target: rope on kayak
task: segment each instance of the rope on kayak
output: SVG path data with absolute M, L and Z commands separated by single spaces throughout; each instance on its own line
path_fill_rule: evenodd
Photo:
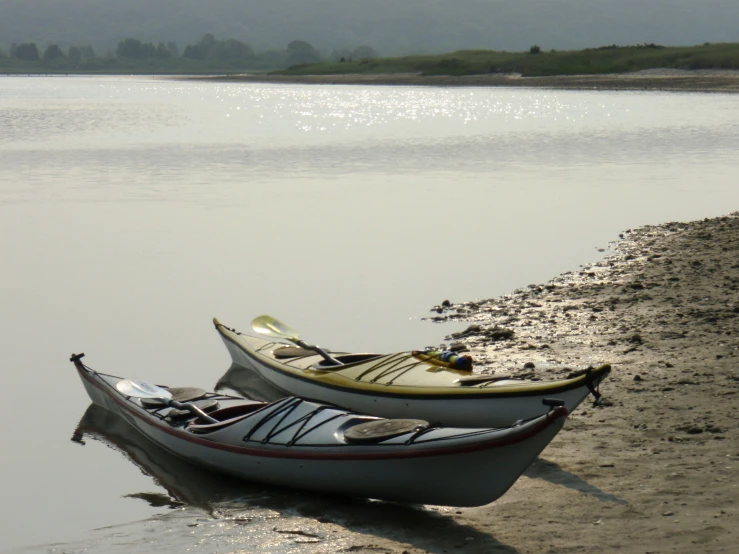
M 402 353 L 398 353 L 391 355 L 387 356 L 384 360 L 378 362 L 374 365 L 370 367 L 358 375 L 355 380 L 359 381 L 369 374 L 385 366 L 394 362 L 393 367 L 402 361 L 404 354 Z
M 585 384 L 586 386 L 595 399 L 593 403 L 593 407 L 598 406 L 602 397 L 602 395 L 594 384 L 592 374 L 595 369 L 591 366 L 588 368 L 570 373 L 567 377 L 567 379 L 575 378 L 581 376 L 586 375 Z
M 269 342 L 263 346 L 259 348 L 256 348 L 255 351 L 261 353 L 262 351 L 271 349 L 273 346 L 280 345 L 284 344 L 285 343 Z M 241 332 L 236 334 L 241 335 Z
M 445 435 L 430 439 L 421 442 L 431 443 L 432 442 L 441 442 L 452 439 L 471 437 L 487 434 L 493 431 L 497 431 L 500 429 L 494 428 L 486 428 L 482 429 L 477 429 L 464 433 L 456 433 L 452 436 Z M 435 430 L 440 428 L 441 426 L 437 424 L 430 424 L 428 428 L 422 429 L 412 435 L 404 444 L 408 445 L 416 443 L 421 436 Z
M 358 381 L 373 372 L 383 368 L 385 369 L 368 381 L 370 383 L 374 383 L 394 373 L 397 373 L 391 380 L 385 383 L 389 385 L 400 376 L 423 363 L 420 361 L 410 361 L 406 353 L 399 353 L 388 357 L 385 360 L 366 370 L 354 380 Z M 409 362 L 404 365 L 403 362 Z
M 292 446 L 299 440 L 321 426 L 335 419 L 341 418 L 347 414 L 343 412 L 337 413 L 334 415 L 319 422 L 303 431 L 302 431 L 310 419 L 312 419 L 319 411 L 323 411 L 325 409 L 332 409 L 328 406 L 323 406 L 302 418 L 304 421 L 291 440 L 287 444 L 287 446 Z M 289 426 L 285 427 L 289 429 Z
M 398 365 L 404 360 L 401 360 L 393 366 L 386 369 L 370 381 L 373 383 L 384 377 L 388 376 L 394 373 L 396 374 L 384 384 L 390 385 L 398 378 L 423 363 L 422 361 L 411 361 L 407 358 L 408 363 L 405 365 Z
M 398 353 L 387 357 L 382 361 L 369 368 L 356 377 L 354 381 L 359 381 L 373 372 L 384 369 L 367 382 L 374 383 L 394 373 L 396 374 L 385 384 L 389 385 L 404 374 L 414 368 L 425 363 L 437 364 L 441 366 L 462 371 L 471 371 L 472 363 L 471 357 L 467 356 L 460 356 L 452 352 L 427 352 L 415 351 L 411 354 L 417 359 L 414 361 L 405 353 Z M 418 357 L 423 355 L 423 360 Z M 409 363 L 403 364 L 404 360 Z
M 335 419 L 345 416 L 347 412 L 339 411 L 334 415 L 308 427 L 307 426 L 311 419 L 324 410 L 336 410 L 335 406 L 321 405 L 299 418 L 281 427 L 281 425 L 287 417 L 297 409 L 299 405 L 306 401 L 302 399 L 293 397 L 276 402 L 276 408 L 257 422 L 242 440 L 247 443 L 257 430 L 264 427 L 270 421 L 279 418 L 261 441 L 262 444 L 267 444 L 276 436 L 295 426 L 296 428 L 292 436 L 286 443 L 286 446 L 292 446 L 298 441 L 319 427 Z M 283 405 L 279 406 L 280 401 Z
M 281 421 L 295 409 L 295 407 L 303 400 L 293 397 L 289 397 L 275 403 L 276 407 L 282 402 L 283 406 L 274 409 L 268 414 L 257 422 L 242 439 L 245 443 L 251 440 L 252 435 L 269 421 L 284 412 L 285 412 L 280 420 Z M 265 439 L 261 441 L 264 443 L 269 439 Z
M 386 384 L 391 386 L 395 380 L 403 375 L 421 363 L 419 362 L 417 363 L 413 363 L 404 368 L 397 368 L 393 371 L 397 372 L 400 369 L 404 369 L 392 377 Z M 382 375 L 377 377 L 379 379 Z M 388 372 L 383 373 L 387 374 Z
M 599 405 L 601 400 L 602 396 L 597 387 L 593 384 L 592 380 L 587 380 L 586 385 L 591 393 L 595 399 L 593 402 L 592 406 L 595 407 Z

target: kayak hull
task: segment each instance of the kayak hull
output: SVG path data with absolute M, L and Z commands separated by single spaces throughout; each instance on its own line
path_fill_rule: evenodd
M 405 383 L 372 381 L 372 371 L 358 381 L 356 377 L 366 371 L 360 368 L 315 370 L 308 359 L 285 364 L 274 356 L 274 351 L 285 345 L 240 334 L 217 323 L 216 327 L 231 357 L 234 364 L 256 373 L 271 385 L 288 394 L 330 403 L 363 413 L 389 418 L 418 418 L 448 426 L 463 427 L 502 427 L 546 413 L 547 408 L 541 401 L 547 398 L 556 398 L 564 401 L 570 413 L 589 395 L 610 372 L 610 366 L 605 365 L 575 378 L 549 382 L 495 381 L 474 386 L 460 385 L 469 374 L 444 369 L 435 371 L 433 366 L 412 360 L 413 367 L 403 375 Z M 359 366 L 383 365 L 390 366 L 394 363 L 391 356 L 397 356 L 401 364 L 406 363 L 401 357 L 413 358 L 409 353 L 400 353 L 365 362 Z M 419 383 L 430 379 L 429 373 L 434 373 L 432 382 L 424 386 L 415 386 L 411 383 L 416 375 Z
M 553 408 L 545 415 L 512 428 L 498 429 L 462 429 L 430 427 L 369 443 L 350 443 L 343 434 L 357 424 L 383 420 L 291 397 L 270 404 L 211 393 L 224 406 L 223 411 L 240 409 L 241 403 L 257 410 L 214 424 L 198 423 L 193 416 L 190 421 L 173 423 L 156 410 L 120 393 L 115 385 L 120 378 L 95 372 L 76 360 L 75 366 L 92 401 L 123 418 L 131 427 L 164 449 L 187 461 L 245 480 L 332 494 L 339 494 L 413 503 L 459 506 L 480 506 L 494 501 L 506 492 L 562 428 L 568 411 L 562 407 Z M 210 413 L 215 417 L 219 410 Z

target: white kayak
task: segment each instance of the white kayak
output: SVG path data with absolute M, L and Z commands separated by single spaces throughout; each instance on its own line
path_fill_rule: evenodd
M 437 427 L 421 420 L 389 420 L 355 413 L 326 404 L 290 397 L 269 403 L 188 388 L 163 388 L 97 372 L 81 363 L 81 354 L 71 358 L 92 401 L 123 418 L 135 429 L 168 451 L 193 463 L 249 481 L 323 492 L 403 502 L 455 506 L 480 506 L 494 501 L 506 492 L 562 428 L 568 411 L 556 399 L 548 400 L 545 415 L 502 429 L 469 429 Z
M 412 351 L 381 355 L 334 352 L 329 353 L 301 342 L 295 331 L 266 315 L 254 320 L 253 327 L 259 332 L 279 340 L 274 340 L 243 334 L 214 320 L 215 326 L 231 356 L 234 364 L 255 372 L 271 385 L 287 394 L 326 402 L 358 412 L 389 418 L 419 418 L 446 426 L 465 427 L 506 427 L 521 419 L 528 419 L 545 414 L 548 408 L 541 401 L 546 398 L 560 398 L 570 414 L 590 393 L 599 398 L 598 385 L 612 370 L 608 364 L 575 372 L 563 380 L 535 381 L 489 375 L 474 374 L 469 370 L 462 370 L 425 353 Z M 289 343 L 303 345 L 298 349 Z

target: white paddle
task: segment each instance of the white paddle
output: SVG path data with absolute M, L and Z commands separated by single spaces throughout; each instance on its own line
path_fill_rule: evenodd
M 167 390 L 144 381 L 124 379 L 116 383 L 117 390 L 126 396 L 139 398 L 159 400 L 166 405 L 178 409 L 189 411 L 210 424 L 219 422 L 208 415 L 196 406 L 188 402 L 182 403 L 172 399 L 172 394 Z
M 254 331 L 260 334 L 274 338 L 285 339 L 303 348 L 317 352 L 321 356 L 332 365 L 344 365 L 334 358 L 324 350 L 317 346 L 313 345 L 308 345 L 299 338 L 299 333 L 284 323 L 268 315 L 263 315 L 256 318 L 252 321 L 252 327 Z

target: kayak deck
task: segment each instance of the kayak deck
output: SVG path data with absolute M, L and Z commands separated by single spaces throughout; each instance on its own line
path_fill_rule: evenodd
M 340 366 L 330 365 L 319 355 L 306 349 L 294 349 L 294 356 L 286 356 L 284 351 L 294 348 L 280 342 L 234 333 L 234 337 L 262 361 L 278 369 L 290 371 L 303 377 L 330 384 L 340 384 L 352 388 L 357 388 L 363 385 L 381 385 L 401 388 L 408 387 L 420 392 L 424 389 L 452 391 L 471 394 L 475 391 L 524 392 L 545 392 L 554 386 L 561 387 L 580 386 L 588 377 L 587 372 L 557 381 L 531 381 L 508 376 L 482 375 L 433 363 L 411 352 L 401 352 L 384 355 L 365 353 L 332 352 L 332 356 L 345 364 Z M 599 374 L 609 372 L 611 367 L 606 364 L 591 371 Z

